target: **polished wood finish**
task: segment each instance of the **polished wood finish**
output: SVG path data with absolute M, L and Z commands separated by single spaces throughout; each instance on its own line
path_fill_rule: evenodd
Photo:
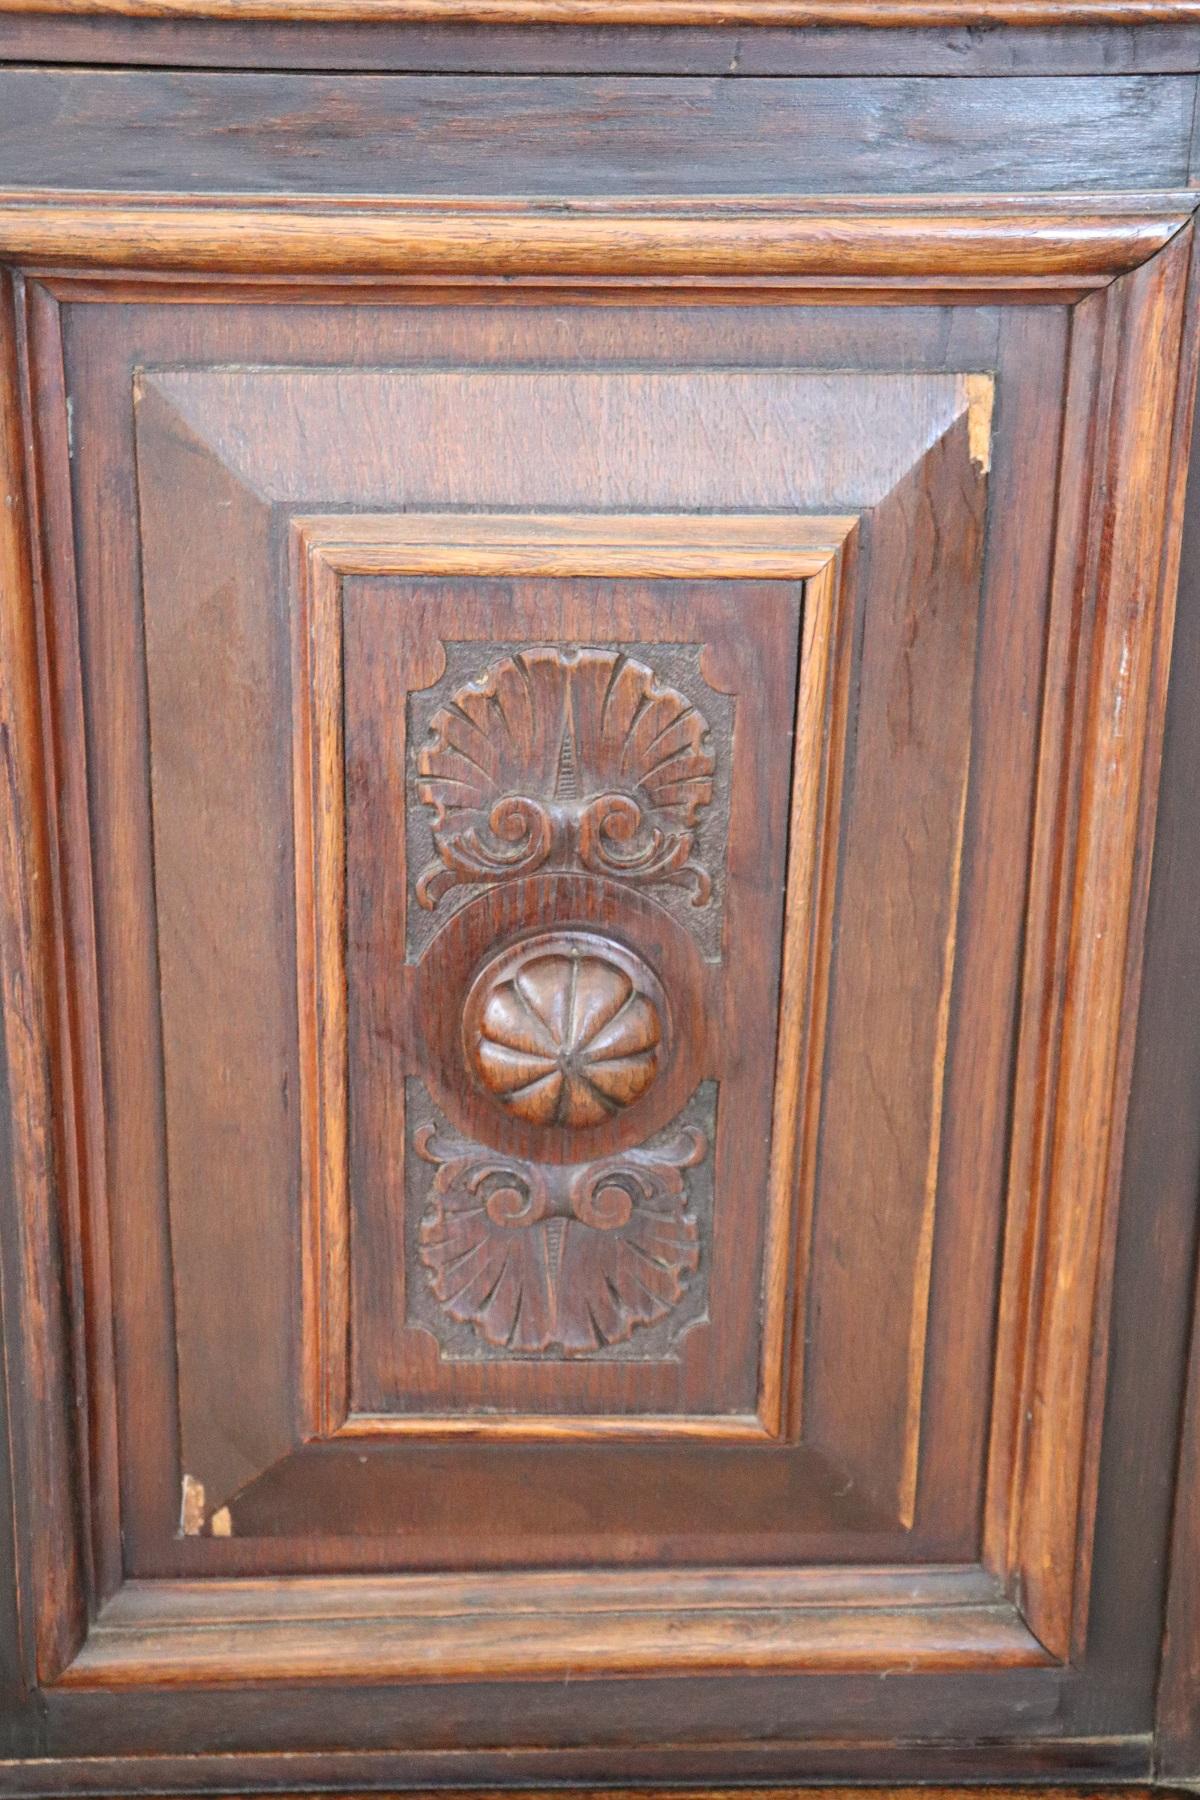
M 504 23 L 531 20 L 568 24 L 583 20 L 622 24 L 703 25 L 732 18 L 753 25 L 905 27 L 1026 26 L 1062 24 L 1139 26 L 1193 22 L 1197 15 L 1196 0 L 888 0 L 882 5 L 864 0 L 722 0 L 719 6 L 707 0 L 357 0 L 250 0 L 3 0 L 3 11 L 61 16 L 115 15 L 139 18 L 172 17 L 222 18 L 261 17 L 296 21 L 308 18 L 459 18 L 481 23 Z
M 1189 7 L 989 6 L 997 43 L 967 75 L 888 70 L 889 31 L 947 45 L 936 7 L 659 8 L 571 6 L 560 76 L 267 74 L 221 72 L 0 69 L 0 493 L 0 962 L 4 986 L 3 1394 L 11 1410 L 0 1489 L 0 1783 L 12 1794 L 794 1780 L 1184 1779 L 1196 1774 L 1194 1710 L 1194 1135 L 1172 1124 L 1188 1101 L 1189 679 L 1196 650 L 1186 553 L 1176 672 L 1170 676 L 1196 378 L 1191 66 L 1141 70 L 1151 30 L 1187 31 Z M 862 67 L 714 83 L 686 62 L 735 18 L 801 51 L 807 29 L 861 34 Z M 1035 77 L 1014 45 L 1023 32 L 1127 32 L 1118 62 Z M 637 32 L 671 24 L 683 62 L 646 68 Z M 165 6 L 160 27 L 221 30 L 215 9 Z M 317 7 L 289 7 L 296 30 L 350 27 Z M 484 15 L 429 3 L 429 30 Z M 558 16 L 505 1 L 512 31 Z

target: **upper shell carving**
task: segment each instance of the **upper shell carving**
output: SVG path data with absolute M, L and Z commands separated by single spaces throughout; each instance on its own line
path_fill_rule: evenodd
M 651 667 L 619 651 L 542 647 L 500 658 L 435 714 L 417 761 L 419 799 L 434 810 L 433 838 L 437 855 L 417 879 L 417 899 L 429 909 L 454 885 L 485 883 L 531 874 L 545 865 L 584 868 L 595 874 L 641 883 L 672 882 L 690 886 L 695 905 L 706 904 L 711 894 L 711 876 L 692 856 L 698 813 L 712 801 L 714 766 L 707 720 L 684 694 L 660 681 Z

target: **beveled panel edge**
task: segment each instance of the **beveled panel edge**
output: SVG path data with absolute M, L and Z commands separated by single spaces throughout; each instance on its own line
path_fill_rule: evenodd
M 776 1435 L 757 1414 L 657 1415 L 526 1414 L 514 1412 L 506 1415 L 384 1414 L 351 1412 L 329 1435 L 332 1440 L 415 1438 L 458 1441 L 535 1440 L 559 1443 L 622 1439 L 688 1440 L 721 1443 L 769 1442 Z
M 836 892 L 846 733 L 850 709 L 852 605 L 857 542 L 856 520 L 835 553 L 806 585 L 786 880 L 787 907 L 783 933 L 770 1187 L 774 1196 L 765 1250 L 766 1292 L 777 1297 L 765 1314 L 759 1413 L 776 1435 L 799 1435 L 805 1344 L 802 1318 L 807 1298 L 813 1204 Z M 808 744 L 818 747 L 815 758 L 801 753 Z
M 741 1672 L 803 1673 L 876 1669 L 882 1647 L 913 1671 L 1044 1668 L 1053 1662 L 985 1572 L 974 1566 L 935 1566 L 924 1570 L 862 1569 L 807 1571 L 740 1569 L 623 1572 L 587 1571 L 289 1580 L 128 1582 L 104 1611 L 58 1685 L 65 1688 L 213 1685 L 249 1680 L 374 1682 Z
M 1065 431 L 1074 433 L 1079 483 L 1064 489 L 1054 571 L 1018 1051 L 985 1535 L 985 1561 L 1008 1572 L 1009 1587 L 1039 1640 L 1065 1662 L 1086 1649 L 1115 1228 L 1140 979 L 1180 545 L 1178 529 L 1195 392 L 1197 349 L 1194 253 L 1191 230 L 1157 258 L 1077 309 Z
M 807 582 L 798 716 L 810 726 L 796 733 L 792 779 L 812 803 L 793 816 L 793 830 L 819 834 L 829 823 L 816 808 L 833 742 L 825 730 L 841 582 L 832 577 L 858 515 L 425 513 L 293 515 L 290 522 L 295 594 L 295 800 L 301 1032 L 303 1378 L 311 1428 L 318 1437 L 605 1438 L 654 1436 L 737 1441 L 778 1438 L 788 1413 L 787 1355 L 792 1294 L 792 1134 L 783 1160 L 773 1158 L 767 1199 L 763 1329 L 757 1413 L 616 1418 L 575 1415 L 468 1417 L 433 1413 L 403 1417 L 351 1412 L 346 1351 L 349 1316 L 346 989 L 344 962 L 344 828 L 339 780 L 342 753 L 340 587 L 347 575 L 514 575 L 793 580 Z M 808 1085 L 799 1041 L 790 1046 L 794 1071 L 784 1085 L 789 1100 Z M 797 838 L 792 867 L 817 864 L 818 850 L 802 851 Z M 798 780 L 810 760 L 821 773 L 815 787 Z M 811 945 L 803 940 L 794 955 L 808 961 Z M 785 940 L 797 937 L 792 921 L 785 921 Z

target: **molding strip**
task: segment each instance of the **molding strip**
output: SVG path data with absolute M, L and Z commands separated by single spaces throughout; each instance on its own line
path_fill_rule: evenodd
M 91 18 L 196 21 L 203 20 L 405 24 L 447 20 L 460 23 L 589 25 L 833 27 L 966 29 L 1002 27 L 1189 25 L 1200 22 L 1200 0 L 683 0 L 681 0 L 0 0 L 0 14 L 57 18 Z
M 295 202 L 233 206 L 207 199 L 164 205 L 122 197 L 16 196 L 0 194 L 0 259 L 43 267 L 359 275 L 712 278 L 745 276 L 767 284 L 772 278 L 946 281 L 965 287 L 1044 277 L 1098 286 L 1146 262 L 1186 226 L 1190 213 L 1177 209 L 1100 213 L 1066 205 L 1021 211 L 975 204 L 953 213 L 940 206 L 839 212 L 748 197 L 732 207 L 695 203 L 684 214 L 664 203 L 655 211 L 614 202 L 553 214 L 526 202 L 520 210 L 350 201 L 307 208 Z

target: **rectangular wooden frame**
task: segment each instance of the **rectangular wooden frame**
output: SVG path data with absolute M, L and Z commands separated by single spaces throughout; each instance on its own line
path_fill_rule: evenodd
M 307 1053 L 302 1057 L 305 1375 L 315 1435 L 608 1438 L 644 1435 L 750 1440 L 779 1436 L 787 1407 L 784 1373 L 794 1233 L 792 1190 L 798 1099 L 820 1076 L 802 1054 L 811 1034 L 804 1024 L 815 1005 L 819 1047 L 821 999 L 812 990 L 813 922 L 804 908 L 786 923 L 784 1005 L 766 1258 L 764 1337 L 757 1413 L 698 1417 L 512 1416 L 483 1421 L 449 1415 L 403 1417 L 349 1414 L 345 1361 L 349 1292 L 344 904 L 345 859 L 341 793 L 341 584 L 348 575 L 626 576 L 640 578 L 778 579 L 806 582 L 794 773 L 790 883 L 809 883 L 822 866 L 821 801 L 838 766 L 845 722 L 847 636 L 840 601 L 843 544 L 856 525 L 855 517 L 443 514 L 407 514 L 293 520 L 297 582 L 296 860 L 300 884 L 300 1015 Z M 825 882 L 821 902 L 831 905 L 832 884 Z M 326 1273 L 317 1293 L 314 1270 Z
M 572 1586 L 539 1648 L 511 1627 L 523 1609 L 513 1583 L 493 1583 L 497 1655 L 485 1654 L 488 1610 L 476 1594 L 453 1651 L 428 1639 L 416 1585 L 386 1583 L 393 1621 L 381 1654 L 378 1619 L 350 1634 L 347 1666 L 330 1669 L 321 1621 L 355 1612 L 378 1583 L 290 1583 L 309 1635 L 266 1615 L 254 1584 L 126 1583 L 88 1630 L 96 1602 L 88 1535 L 77 1528 L 76 1450 L 59 1271 L 73 1225 L 82 1041 L 61 951 L 68 930 L 55 833 L 62 828 L 56 715 L 78 701 L 66 674 L 71 646 L 46 643 L 36 552 L 37 493 L 26 482 L 21 272 L 3 282 L 0 447 L 8 505 L 0 511 L 0 721 L 5 740 L 0 907 L 5 1049 L 14 1091 L 13 1167 L 24 1205 L 6 1265 L 5 1302 L 28 1407 L 15 1426 L 30 1481 L 22 1514 L 30 1579 L 30 1678 L 87 1687 L 141 1679 L 185 1683 L 337 1674 L 369 1679 L 576 1672 L 584 1642 L 593 1672 L 873 1667 L 884 1617 L 889 1651 L 919 1670 L 1032 1665 L 1079 1656 L 1084 1641 L 1097 1471 L 1089 1425 L 1103 1401 L 1105 1291 L 1133 1035 L 1178 554 L 1177 538 L 1194 374 L 1193 334 L 1184 332 L 1191 249 L 1186 213 L 1056 205 L 849 209 L 847 218 L 753 200 L 664 221 L 632 209 L 592 207 L 584 219 L 426 209 L 181 206 L 29 200 L 0 205 L 0 259 L 51 283 L 65 264 L 118 298 L 130 275 L 153 268 L 250 279 L 334 270 L 425 283 L 512 275 L 587 297 L 630 281 L 663 292 L 727 291 L 787 300 L 998 296 L 1077 302 L 1068 421 L 1089 471 L 1085 494 L 1067 497 L 1056 569 L 1017 1091 L 1031 1102 L 1015 1123 L 1000 1363 L 1023 1370 L 1019 1401 L 995 1422 L 985 1571 L 922 1570 L 900 1608 L 890 1571 L 846 1572 L 861 1587 L 845 1630 L 829 1636 L 829 1594 L 846 1599 L 841 1583 L 794 1574 L 781 1612 L 779 1574 L 715 1570 L 692 1629 L 670 1628 L 680 1597 L 674 1576 L 657 1615 L 639 1585 L 633 1614 L 602 1573 Z M 216 1661 L 204 1625 L 215 1609 L 224 1627 Z M 757 1653 L 736 1622 L 756 1618 Z

